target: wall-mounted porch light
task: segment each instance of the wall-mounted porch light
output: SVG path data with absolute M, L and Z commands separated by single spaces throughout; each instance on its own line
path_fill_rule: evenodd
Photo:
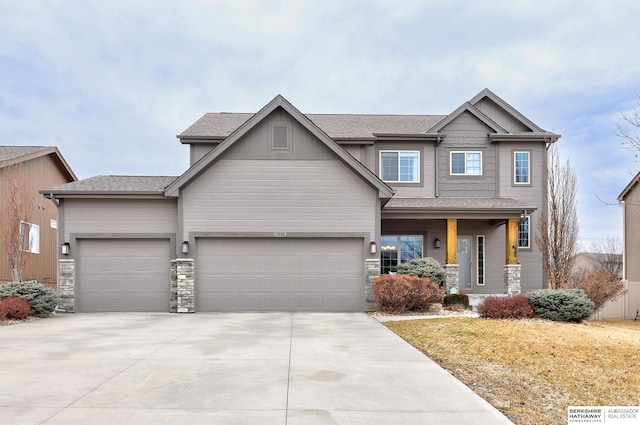
M 441 246 L 441 242 L 439 238 L 436 238 L 434 241 L 434 248 L 439 249 Z
M 189 242 L 187 241 L 183 241 L 181 246 L 182 254 L 188 254 L 189 252 Z
M 64 255 L 69 255 L 70 253 L 70 244 L 69 242 L 65 242 L 61 244 L 61 254 Z
M 371 241 L 369 246 L 370 252 L 370 254 L 376 254 L 377 252 L 377 245 L 375 241 Z

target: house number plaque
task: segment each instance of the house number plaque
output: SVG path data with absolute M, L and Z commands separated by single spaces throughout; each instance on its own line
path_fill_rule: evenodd
M 273 236 L 277 238 L 283 238 L 287 236 L 287 233 L 285 232 L 274 232 Z

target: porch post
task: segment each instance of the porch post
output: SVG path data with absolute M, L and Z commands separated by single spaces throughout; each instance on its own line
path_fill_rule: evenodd
M 446 261 L 445 268 L 446 272 L 445 287 L 447 293 L 459 293 L 459 265 L 457 261 L 457 219 L 447 219 L 446 257 Z
M 507 294 L 519 294 L 521 291 L 521 266 L 519 262 L 517 254 L 518 234 L 518 226 L 519 222 L 517 218 L 513 218 L 508 220 L 505 232 L 505 253 L 504 280 L 504 292 Z
M 505 244 L 506 252 L 505 264 L 518 264 L 517 251 L 518 220 L 519 219 L 509 219 L 507 224 Z

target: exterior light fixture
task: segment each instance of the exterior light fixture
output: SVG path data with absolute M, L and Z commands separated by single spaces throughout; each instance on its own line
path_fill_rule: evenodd
M 188 254 L 189 252 L 189 242 L 187 241 L 183 241 L 181 247 L 181 249 L 183 254 Z
M 434 241 L 434 248 L 439 249 L 441 246 L 441 242 L 439 238 L 436 238 Z
M 61 254 L 66 256 L 70 254 L 70 244 L 69 242 L 65 242 L 61 244 Z
M 377 252 L 377 245 L 375 241 L 371 241 L 369 246 L 370 252 L 370 254 L 376 254 Z

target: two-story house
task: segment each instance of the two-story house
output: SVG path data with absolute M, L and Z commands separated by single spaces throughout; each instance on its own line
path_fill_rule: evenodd
M 426 256 L 434 257 L 447 268 L 447 290 L 471 293 L 514 293 L 544 287 L 541 255 L 533 240 L 538 216 L 546 210 L 547 149 L 560 135 L 545 131 L 490 91 L 484 90 L 448 115 L 362 115 L 304 114 L 279 95 L 256 113 L 207 113 L 177 137 L 190 148 L 190 168 L 179 177 L 100 176 L 42 191 L 59 202 L 61 239 L 60 292 L 63 307 L 71 311 L 263 311 L 268 310 L 311 311 L 361 311 L 372 308 L 371 283 L 381 273 L 393 272 L 399 263 Z

